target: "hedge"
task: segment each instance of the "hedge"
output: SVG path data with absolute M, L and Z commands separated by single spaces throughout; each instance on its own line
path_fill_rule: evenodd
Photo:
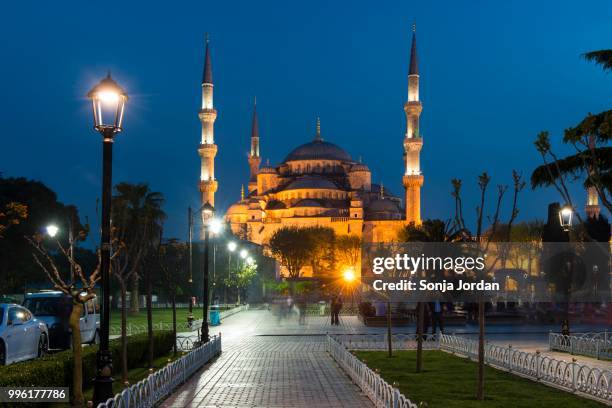
M 72 387 L 72 381 L 73 365 L 72 350 L 67 350 L 52 354 L 42 358 L 0 367 L 0 385 L 5 386 L 11 386 L 26 387 L 30 386 L 45 387 Z M 129 368 L 135 368 L 147 360 L 148 344 L 148 338 L 146 333 L 128 336 L 128 346 L 127 355 Z M 87 346 L 82 349 L 83 371 L 83 389 L 93 386 L 92 381 L 96 374 L 96 353 L 99 346 Z M 154 335 L 154 358 L 169 354 L 174 345 L 174 337 L 172 331 L 156 331 Z M 121 344 L 120 339 L 114 339 L 108 344 L 113 356 L 113 370 L 115 375 L 120 371 L 121 363 Z

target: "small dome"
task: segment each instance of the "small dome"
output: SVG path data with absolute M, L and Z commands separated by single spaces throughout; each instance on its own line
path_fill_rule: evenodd
M 326 142 L 322 140 L 314 140 L 314 141 L 301 145 L 296 148 L 285 158 L 284 162 L 306 160 L 318 160 L 322 159 L 343 161 L 348 162 L 352 161 L 350 155 L 344 150 L 338 146 L 332 143 Z
M 366 218 L 370 220 L 401 219 L 401 213 L 399 209 L 395 203 L 391 200 L 387 199 L 378 199 L 371 202 L 366 209 Z
M 239 202 L 234 204 L 229 207 L 226 213 L 227 216 L 234 215 L 240 215 L 247 214 L 248 208 L 247 204 L 243 202 Z
M 270 165 L 264 165 L 263 168 L 262 166 L 258 172 L 258 174 L 274 174 L 276 173 L 276 169 Z
M 303 199 L 298 202 L 293 206 L 294 208 L 303 207 L 324 207 L 321 203 L 316 200 L 310 199 Z
M 335 183 L 328 179 L 319 177 L 311 177 L 307 176 L 298 178 L 289 183 L 283 190 L 306 189 L 332 189 L 337 190 L 338 188 Z
M 370 170 L 368 166 L 364 164 L 360 163 L 357 163 L 350 168 L 350 172 L 365 171 L 369 172 Z

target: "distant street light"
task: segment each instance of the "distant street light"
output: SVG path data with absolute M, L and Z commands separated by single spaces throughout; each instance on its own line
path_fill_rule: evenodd
M 229 251 L 232 252 L 236 250 L 237 246 L 236 242 L 230 241 L 227 246 Z
M 559 212 L 559 214 L 560 224 L 564 231 L 568 232 L 572 226 L 573 210 L 569 205 L 565 205 Z
M 97 371 L 94 386 L 93 401 L 96 406 L 114 396 L 112 385 L 112 354 L 109 349 L 110 299 L 110 253 L 111 249 L 110 232 L 110 225 L 112 177 L 112 148 L 115 135 L 121 131 L 125 105 L 128 99 L 126 92 L 112 79 L 110 73 L 92 89 L 86 96 L 91 100 L 94 120 L 94 128 L 102 135 L 103 143 L 102 200 L 101 223 L 101 282 L 103 298 L 101 321 L 101 331 L 100 344 L 97 356 Z
M 348 268 L 344 271 L 343 276 L 344 280 L 349 283 L 355 280 L 355 273 L 353 269 L 354 268 Z
M 56 236 L 59 230 L 59 228 L 55 225 L 51 224 L 46 227 L 46 231 L 49 236 L 53 238 L 54 237 Z
M 253 258 L 249 256 L 250 257 L 247 257 L 246 261 L 248 265 L 253 265 L 255 262 Z
M 248 255 L 248 251 L 246 249 L 242 249 L 239 254 L 242 259 L 246 259 Z
M 215 218 L 210 221 L 210 228 L 211 232 L 215 235 L 219 234 L 222 230 L 223 229 L 223 225 L 221 221 L 217 218 Z

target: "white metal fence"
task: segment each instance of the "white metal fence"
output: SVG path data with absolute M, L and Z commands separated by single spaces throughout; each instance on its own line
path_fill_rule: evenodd
M 334 334 L 330 336 L 351 350 L 380 350 L 388 348 L 388 338 L 387 334 L 381 333 L 374 333 L 370 334 Z M 392 348 L 395 350 L 409 350 L 417 348 L 417 335 L 414 333 L 394 333 L 391 338 L 392 340 Z M 424 336 L 423 349 L 438 349 L 438 336 L 433 334 Z
M 574 360 L 570 362 L 555 359 L 537 352 L 533 353 L 515 349 L 510 346 L 504 347 L 491 344 L 485 344 L 485 363 L 529 378 L 573 392 L 577 391 L 608 402 L 612 400 L 612 371 L 608 370 L 590 367 L 586 365 L 578 363 Z M 440 335 L 440 349 L 468 357 L 472 359 L 477 359 L 478 353 L 478 342 L 471 339 L 448 335 Z
M 344 345 L 333 337 L 328 335 L 327 338 L 327 350 L 331 356 L 346 373 L 351 379 L 367 396 L 374 404 L 378 408 L 417 408 L 419 406 L 406 397 L 396 388 L 386 382 L 379 374 L 375 372 L 353 355 L 348 350 Z
M 152 407 L 161 400 L 169 395 L 175 389 L 184 382 L 196 371 L 213 358 L 221 353 L 221 335 L 213 336 L 210 341 L 194 349 L 184 356 L 155 372 L 131 387 L 127 388 L 104 403 L 98 404 L 97 408 L 139 408 Z
M 551 332 L 549 335 L 549 350 L 554 351 L 559 351 L 588 356 L 598 358 L 612 359 L 612 339 L 607 332 L 593 333 L 586 333 L 571 335 L 569 336 Z

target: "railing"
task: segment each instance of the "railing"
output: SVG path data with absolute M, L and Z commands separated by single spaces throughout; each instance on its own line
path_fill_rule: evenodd
M 485 344 L 485 363 L 517 374 L 573 392 L 577 391 L 604 401 L 612 401 L 612 371 L 608 370 L 590 367 L 588 365 L 580 364 L 573 360 L 569 362 L 556 359 L 543 355 L 539 352 L 532 353 L 514 349 L 510 346 L 505 347 L 489 344 Z M 478 341 L 470 339 L 447 335 L 440 335 L 440 349 L 475 359 L 477 358 Z
M 213 358 L 221 353 L 221 335 L 211 337 L 209 342 L 196 348 L 184 356 L 155 372 L 131 387 L 127 388 L 104 403 L 98 404 L 97 408 L 137 408 L 152 407 L 157 403 L 167 396 L 175 389 L 184 382 L 196 371 Z
M 352 380 L 374 404 L 378 408 L 385 408 L 389 407 L 398 408 L 417 408 L 419 406 L 406 397 L 396 388 L 389 384 L 377 373 L 372 370 L 364 363 L 348 351 L 344 345 L 331 336 L 327 336 L 327 350 L 330 355 Z
M 608 336 L 607 332 L 578 334 L 569 336 L 551 332 L 549 335 L 549 350 L 554 351 L 560 351 L 593 357 L 598 359 L 603 358 L 612 358 L 612 339 Z
M 388 338 L 387 334 L 380 333 L 376 334 L 334 334 L 330 336 L 350 350 L 383 350 L 388 348 Z M 417 335 L 413 333 L 404 334 L 400 333 L 394 333 L 391 338 L 392 340 L 392 348 L 395 350 L 414 350 L 417 346 Z M 438 349 L 439 345 L 438 336 L 432 334 L 428 335 L 424 335 L 423 348 L 429 350 L 434 349 Z
M 147 324 L 138 324 L 128 323 L 126 326 L 126 332 L 128 336 L 141 333 L 147 332 Z M 248 305 L 241 305 L 230 309 L 220 311 L 220 318 L 221 320 L 239 312 L 250 309 Z M 177 332 L 189 332 L 194 331 L 193 324 L 189 324 L 188 322 L 183 321 L 176 323 Z M 173 330 L 172 322 L 157 322 L 153 324 L 153 331 L 166 330 Z M 121 325 L 110 325 L 110 335 L 121 335 Z M 209 322 L 210 320 L 210 311 L 209 313 Z M 200 322 L 203 319 L 199 319 Z

